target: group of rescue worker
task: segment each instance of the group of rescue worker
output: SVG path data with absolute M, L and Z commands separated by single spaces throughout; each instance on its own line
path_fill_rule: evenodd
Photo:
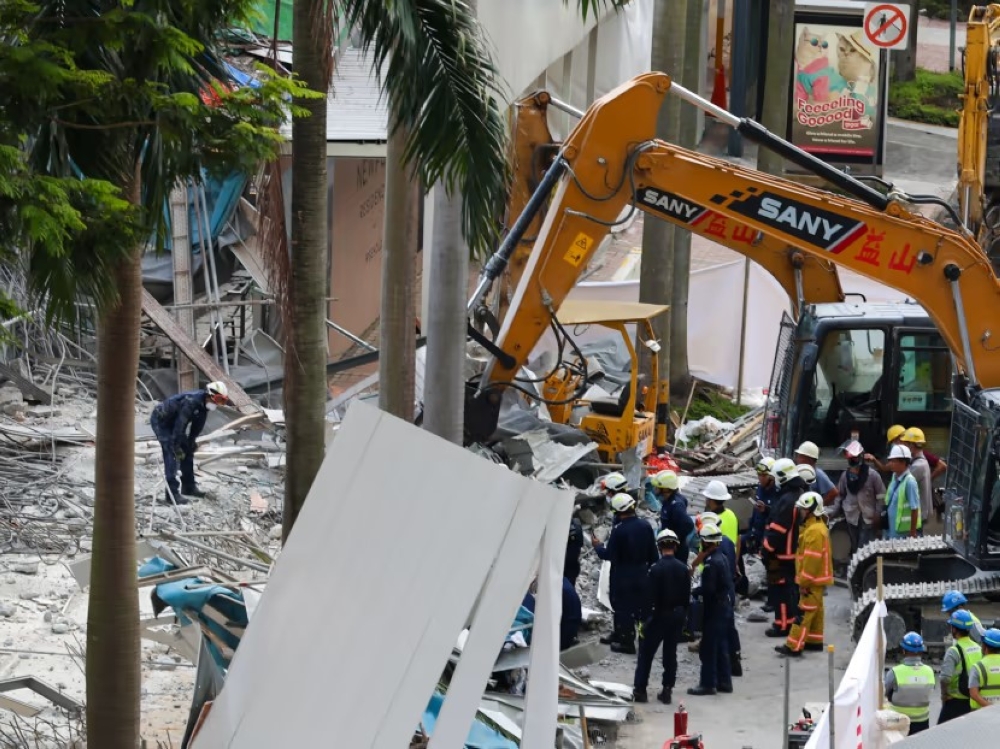
M 700 628 L 700 682 L 686 691 L 693 696 L 732 692 L 734 676 L 742 676 L 740 637 L 734 615 L 737 594 L 747 594 L 746 554 L 759 554 L 767 573 L 767 601 L 760 619 L 772 622 L 765 635 L 785 640 L 774 649 L 782 657 L 799 658 L 808 650 L 824 650 L 824 590 L 834 582 L 828 518 L 844 517 L 853 552 L 875 538 L 917 536 L 935 508 L 930 482 L 948 468 L 945 462 L 925 449 L 925 436 L 919 428 L 896 425 L 888 430 L 885 464 L 853 440 L 840 447 L 848 466 L 836 485 L 818 465 L 819 449 L 813 442 L 803 442 L 790 458 L 762 458 L 755 466 L 759 481 L 748 530 L 740 536 L 737 515 L 725 505 L 732 497 L 723 481 L 711 480 L 702 492 L 706 510 L 692 518 L 676 472 L 666 469 L 649 478 L 650 489 L 660 502 L 659 531 L 636 513 L 637 504 L 622 473 L 606 475 L 602 484 L 614 515 L 611 533 L 604 543 L 591 530 L 591 541 L 598 558 L 610 562 L 609 593 L 614 615 L 613 631 L 601 640 L 616 652 L 637 655 L 633 692 L 635 702 L 648 702 L 647 690 L 653 658 L 662 647 L 663 683 L 657 699 L 670 705 L 677 675 L 677 647 Z M 965 597 L 954 591 L 944 598 L 956 644 L 949 649 L 941 674 L 944 705 L 939 722 L 1000 700 L 1000 630 L 987 630 L 964 608 Z M 929 695 L 935 684 L 933 672 L 919 660 L 925 646 L 919 634 L 910 632 L 901 644 L 907 658 L 886 674 L 886 692 L 893 708 L 909 716 L 913 733 L 929 722 Z M 581 540 L 567 558 L 567 574 L 578 575 L 583 532 L 580 526 L 570 533 Z M 879 472 L 892 473 L 887 488 Z M 700 583 L 692 588 L 692 576 L 700 570 Z
M 992 704 L 1000 704 L 1000 629 L 993 628 L 985 629 L 980 621 L 967 607 L 968 601 L 960 591 L 948 591 L 943 597 L 941 611 L 947 614 L 953 643 L 946 649 L 940 672 L 940 695 L 943 703 L 936 723 L 940 724 Z M 930 727 L 931 699 L 938 682 L 933 668 L 922 661 L 921 655 L 927 651 L 923 639 L 918 632 L 908 632 L 899 644 L 905 655 L 902 662 L 887 671 L 884 677 L 884 686 L 889 708 L 908 717 L 910 722 L 909 735 L 915 734 Z

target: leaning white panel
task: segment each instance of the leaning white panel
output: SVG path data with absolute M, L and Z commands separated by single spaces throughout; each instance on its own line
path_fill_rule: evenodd
M 537 548 L 523 548 L 533 534 L 514 532 L 520 543 L 504 545 L 522 498 L 550 506 L 548 520 L 570 513 L 573 495 L 535 483 L 358 401 L 350 409 L 322 467 L 233 662 L 225 685 L 192 749 L 263 749 L 275 746 L 321 746 L 330 742 L 359 749 L 393 749 L 407 745 L 474 603 L 494 565 L 520 573 L 506 558 L 508 553 L 533 557 Z M 524 591 L 509 583 L 500 587 L 503 600 L 489 603 L 499 611 L 515 610 Z M 565 504 L 565 513 L 552 513 L 552 509 Z M 556 715 L 547 716 L 554 730 Z

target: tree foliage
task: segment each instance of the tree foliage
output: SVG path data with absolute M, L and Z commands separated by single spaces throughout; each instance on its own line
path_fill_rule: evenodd
M 220 23 L 242 23 L 255 8 L 253 0 L 5 0 L 0 6 L 0 163 L 0 261 L 23 263 L 34 291 L 47 297 L 49 316 L 70 319 L 81 296 L 104 307 L 117 298 L 110 270 L 149 235 L 162 243 L 166 235 L 166 199 L 176 180 L 235 169 L 252 169 L 276 153 L 281 140 L 276 126 L 290 113 L 289 96 L 320 96 L 261 67 L 258 71 L 259 86 L 235 88 L 216 48 L 208 48 Z M 138 179 L 143 188 L 142 207 L 129 206 L 121 191 Z

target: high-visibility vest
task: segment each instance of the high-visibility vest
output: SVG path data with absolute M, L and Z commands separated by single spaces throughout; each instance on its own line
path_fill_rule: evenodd
M 979 685 L 979 695 L 991 704 L 1000 704 L 1000 654 L 994 653 L 982 658 L 974 667 L 978 671 Z M 971 708 L 975 710 L 983 707 L 970 697 Z
M 935 675 L 933 669 L 927 665 L 912 666 L 904 663 L 896 666 L 892 669 L 897 686 L 894 692 L 889 706 L 891 710 L 907 716 L 912 723 L 929 721 L 930 715 L 930 703 L 935 684 Z
M 720 529 L 723 535 L 729 538 L 734 544 L 738 544 L 739 534 L 739 522 L 737 517 L 733 511 L 725 508 L 719 515 L 720 523 Z
M 971 668 L 983 658 L 981 647 L 974 642 L 970 637 L 964 636 L 955 641 L 951 647 L 959 651 L 960 661 L 964 660 L 966 672 L 971 671 Z M 948 694 L 949 698 L 965 699 L 967 695 L 963 695 L 959 690 L 959 682 L 962 671 L 961 665 L 950 678 L 948 688 Z
M 890 484 L 890 488 L 886 495 L 885 500 L 887 506 L 891 504 L 892 496 L 896 494 L 896 516 L 894 520 L 894 530 L 898 533 L 909 533 L 910 529 L 912 511 L 906 502 L 906 493 L 905 488 L 908 483 L 912 483 L 917 489 L 915 477 L 908 473 L 901 482 L 894 476 Z M 917 530 L 922 527 L 921 509 L 918 504 L 917 513 Z

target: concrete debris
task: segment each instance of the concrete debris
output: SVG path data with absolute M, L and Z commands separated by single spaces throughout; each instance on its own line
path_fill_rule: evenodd
M 724 423 L 710 416 L 682 425 L 678 431 L 677 445 L 672 452 L 673 457 L 683 469 L 694 475 L 709 475 L 721 473 L 731 473 L 752 468 L 759 454 L 758 440 L 763 423 L 764 413 L 763 408 L 756 408 L 734 422 Z M 691 439 L 697 437 L 701 441 L 690 447 L 686 446 L 685 437 Z

